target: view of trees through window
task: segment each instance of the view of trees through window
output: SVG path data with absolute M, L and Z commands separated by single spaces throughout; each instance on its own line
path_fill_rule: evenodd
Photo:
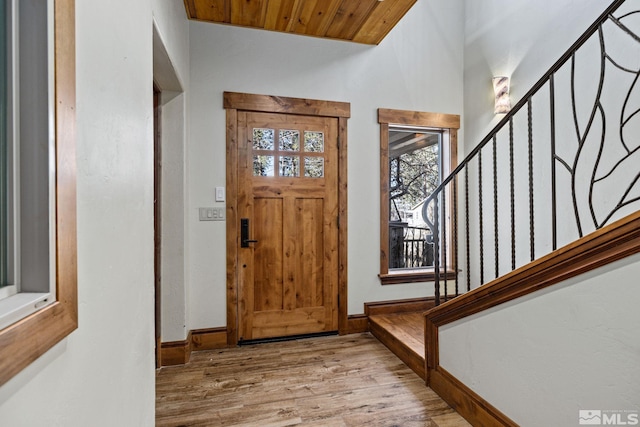
M 276 177 L 300 177 L 302 168 L 302 176 L 306 178 L 324 178 L 324 133 L 320 131 L 302 131 L 303 143 L 300 142 L 301 132 L 297 130 L 253 128 L 253 176 Z
M 433 266 L 432 243 L 432 234 L 422 216 L 423 203 L 441 182 L 440 163 L 441 144 L 442 136 L 441 132 L 416 129 L 389 128 L 389 236 L 390 268 L 416 268 Z

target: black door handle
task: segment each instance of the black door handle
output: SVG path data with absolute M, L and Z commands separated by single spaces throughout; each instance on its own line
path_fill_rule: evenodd
M 256 240 L 249 239 L 249 219 L 247 218 L 241 218 L 241 247 L 244 248 L 250 247 L 249 244 L 251 243 L 255 243 L 258 241 Z

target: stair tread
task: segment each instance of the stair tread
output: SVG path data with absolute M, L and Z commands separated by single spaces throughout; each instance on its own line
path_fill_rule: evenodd
M 424 359 L 425 355 L 424 330 L 424 320 L 422 312 L 406 312 L 402 313 L 384 314 L 373 315 L 369 317 L 370 322 L 373 322 L 386 331 L 406 347 L 419 356 Z

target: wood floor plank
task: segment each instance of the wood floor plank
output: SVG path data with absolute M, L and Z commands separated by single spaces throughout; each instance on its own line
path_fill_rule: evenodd
M 369 333 L 351 335 L 316 338 L 193 353 L 189 365 L 161 368 L 156 374 L 156 425 L 169 427 L 188 426 L 331 426 L 342 427 L 369 426 L 439 426 L 438 419 L 448 427 L 469 425 L 430 389 L 426 387 L 423 381 Z

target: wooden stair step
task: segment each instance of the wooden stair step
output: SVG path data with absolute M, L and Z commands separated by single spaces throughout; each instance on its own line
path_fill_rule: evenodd
M 371 333 L 423 379 L 426 379 L 425 364 L 424 321 L 423 312 L 406 312 L 402 313 L 378 314 L 369 316 L 369 323 Z

